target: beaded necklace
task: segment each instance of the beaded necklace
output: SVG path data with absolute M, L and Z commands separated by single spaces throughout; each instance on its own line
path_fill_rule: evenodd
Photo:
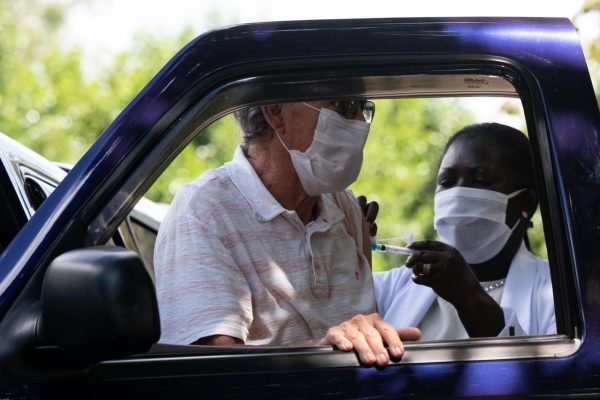
M 493 281 L 481 282 L 480 283 L 483 289 L 487 292 L 503 287 L 505 283 L 505 279 L 504 278 L 502 279 Z

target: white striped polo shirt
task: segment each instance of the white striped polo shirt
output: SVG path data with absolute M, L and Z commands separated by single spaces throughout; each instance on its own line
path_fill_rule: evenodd
M 367 314 L 375 311 L 375 300 L 370 266 L 348 231 L 343 214 L 328 195 L 320 197 L 320 216 L 305 226 L 294 211 L 287 210 L 280 205 L 265 187 L 238 146 L 232 161 L 203 175 L 178 192 L 159 231 L 155 249 L 156 282 L 162 332 L 161 343 L 189 344 L 200 338 L 218 334 L 236 337 L 251 345 L 289 345 L 323 337 L 328 329 L 360 313 Z M 358 206 L 354 217 L 362 215 Z

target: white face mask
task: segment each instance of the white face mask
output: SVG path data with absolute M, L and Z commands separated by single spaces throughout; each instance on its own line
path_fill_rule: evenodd
M 362 121 L 347 119 L 341 116 L 337 112 L 321 107 L 319 118 L 310 147 L 304 152 L 288 149 L 277 132 L 275 133 L 284 147 L 289 152 L 295 170 L 306 193 L 311 196 L 327 193 L 342 191 L 355 181 L 359 174 L 363 160 L 363 150 L 371 124 Z
M 506 244 L 520 220 L 516 222 L 512 229 L 506 225 L 506 210 L 509 199 L 527 189 L 521 189 L 507 195 L 499 192 L 466 187 L 456 187 L 436 193 L 434 201 L 434 226 L 441 241 L 456 248 L 469 264 L 478 264 L 489 260 L 498 254 Z

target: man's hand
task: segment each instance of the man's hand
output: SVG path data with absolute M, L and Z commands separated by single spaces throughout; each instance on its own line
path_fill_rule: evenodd
M 421 335 L 420 330 L 414 327 L 397 329 L 382 319 L 378 313 L 367 315 L 357 315 L 350 320 L 329 329 L 326 335 L 318 344 L 325 345 L 333 345 L 344 351 L 356 350 L 361 362 L 366 365 L 376 365 L 380 367 L 386 367 L 391 359 L 399 360 L 404 354 L 404 348 L 402 340 L 415 341 L 419 339 Z M 387 343 L 388 349 L 384 348 Z

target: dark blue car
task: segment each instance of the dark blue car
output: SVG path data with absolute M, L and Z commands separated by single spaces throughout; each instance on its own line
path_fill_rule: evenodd
M 210 32 L 191 42 L 172 59 L 114 121 L 68 174 L 4 138 L 0 142 L 0 252 L 0 397 L 5 398 L 398 398 L 568 396 L 591 399 L 600 395 L 600 115 L 577 33 L 568 20 L 525 18 L 460 18 L 452 19 L 390 19 L 286 22 L 242 25 Z M 178 154 L 216 120 L 249 104 L 365 97 L 381 102 L 414 99 L 493 97 L 514 99 L 519 103 L 533 148 L 545 245 L 551 269 L 558 334 L 547 336 L 488 338 L 453 341 L 408 343 L 405 358 L 383 369 L 362 366 L 354 353 L 344 353 L 330 347 L 220 347 L 159 344 L 160 327 L 152 273 L 152 250 L 160 218 L 149 218 L 136 204 Z

